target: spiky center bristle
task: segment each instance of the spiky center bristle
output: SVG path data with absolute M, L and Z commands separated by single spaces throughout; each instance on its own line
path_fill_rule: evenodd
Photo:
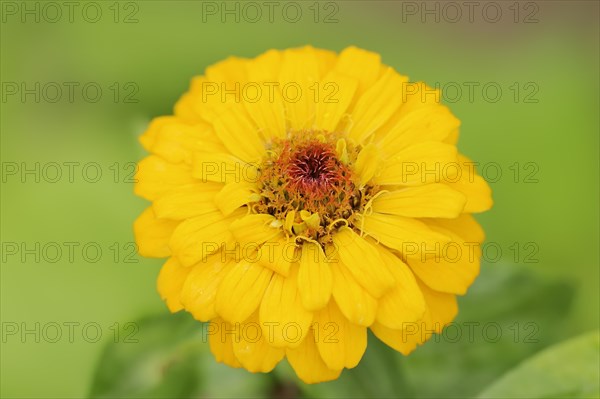
M 254 212 L 271 214 L 284 225 L 289 233 L 314 240 L 324 246 L 330 243 L 332 230 L 340 225 L 346 224 L 352 228 L 357 223 L 357 215 L 363 211 L 366 204 L 377 190 L 374 186 L 359 187 L 353 168 L 359 149 L 348 142 L 339 135 L 321 131 L 300 131 L 290 133 L 286 139 L 274 141 L 260 169 L 259 185 L 261 198 L 253 207 Z M 310 215 L 314 215 L 311 220 L 306 220 Z
M 284 167 L 293 187 L 308 194 L 319 192 L 320 193 L 344 179 L 343 173 L 345 168 L 336 158 L 335 150 L 331 144 L 314 141 L 306 144 L 298 148 L 294 151 L 292 156 L 282 160 L 286 164 Z

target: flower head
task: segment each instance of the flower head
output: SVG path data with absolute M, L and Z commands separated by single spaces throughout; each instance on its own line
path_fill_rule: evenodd
M 343 369 L 357 366 L 367 346 L 367 328 L 388 345 L 406 355 L 453 320 L 457 312 L 456 295 L 463 295 L 478 273 L 482 230 L 470 214 L 491 208 L 490 190 L 484 180 L 474 172 L 473 163 L 456 151 L 459 122 L 439 100 L 439 93 L 422 83 L 409 83 L 407 78 L 381 63 L 379 55 L 352 47 L 339 53 L 307 47 L 282 51 L 271 50 L 254 59 L 231 58 L 208 68 L 204 76 L 197 77 L 176 106 L 174 116 L 156 118 L 141 138 L 141 144 L 152 154 L 140 162 L 135 193 L 153 202 L 133 225 L 141 255 L 168 258 L 158 277 L 158 290 L 172 312 L 185 309 L 197 319 L 210 322 L 207 329 L 211 350 L 218 361 L 255 372 L 269 372 L 285 356 L 302 381 L 310 383 L 336 379 Z

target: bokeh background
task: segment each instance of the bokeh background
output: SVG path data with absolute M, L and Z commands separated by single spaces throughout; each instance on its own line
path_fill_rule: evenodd
M 598 398 L 599 253 L 599 118 L 599 10 L 597 1 L 478 2 L 471 17 L 462 2 L 454 2 L 454 9 L 437 2 L 368 1 L 294 2 L 304 14 L 296 24 L 285 20 L 280 1 L 271 23 L 266 13 L 255 23 L 250 8 L 239 16 L 208 15 L 205 1 L 123 1 L 75 2 L 72 19 L 60 1 L 61 17 L 45 2 L 2 1 L 1 46 L 2 103 L 0 116 L 2 175 L 1 206 L 1 397 L 6 398 L 307 396 L 312 397 L 462 397 L 466 396 L 537 397 L 573 396 Z M 308 44 L 337 51 L 351 44 L 381 53 L 384 62 L 413 79 L 445 87 L 445 102 L 462 121 L 460 150 L 478 162 L 494 193 L 495 208 L 479 217 L 491 244 L 479 278 L 461 302 L 456 327 L 405 358 L 371 339 L 363 362 L 334 382 L 310 387 L 297 382 L 285 363 L 270 375 L 255 375 L 216 364 L 201 339 L 202 328 L 185 315 L 169 315 L 154 288 L 161 261 L 131 256 L 132 222 L 147 204 L 132 194 L 131 164 L 145 156 L 136 139 L 153 117 L 168 114 L 191 80 L 209 65 L 232 55 L 253 57 L 270 48 L 284 48 Z M 38 81 L 42 87 L 53 81 L 64 88 L 57 102 L 52 83 L 36 102 L 35 93 L 21 97 L 22 84 L 32 89 Z M 89 82 L 102 88 L 102 96 L 95 103 L 93 86 L 87 94 L 81 90 Z M 212 2 L 212 7 L 244 7 L 230 2 Z M 64 82 L 76 82 L 72 102 Z M 37 162 L 40 171 L 21 176 L 21 169 L 34 169 Z M 61 165 L 62 176 L 56 179 L 54 162 Z M 502 96 L 495 101 L 494 86 L 502 88 Z M 72 259 L 68 254 L 68 243 L 75 243 Z M 466 82 L 477 84 L 471 97 Z M 72 180 L 68 176 L 70 161 L 75 171 Z M 95 171 L 103 173 L 95 183 Z M 456 6 L 463 12 L 457 20 Z

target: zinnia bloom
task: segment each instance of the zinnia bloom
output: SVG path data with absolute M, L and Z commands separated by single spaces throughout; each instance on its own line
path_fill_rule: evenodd
M 343 369 L 357 366 L 367 347 L 367 328 L 392 348 L 406 355 L 453 320 L 457 312 L 456 295 L 464 294 L 479 272 L 480 245 L 485 235 L 471 214 L 489 209 L 492 203 L 489 187 L 456 148 L 460 123 L 439 100 L 439 93 L 422 83 L 409 83 L 408 78 L 381 63 L 379 55 L 350 46 L 340 53 L 306 47 L 281 51 L 271 50 L 253 59 L 230 58 L 207 68 L 206 75 L 194 78 L 190 89 L 176 104 L 173 116 L 155 118 L 139 141 L 151 154 L 140 162 L 135 192 L 152 203 L 135 222 L 134 228 L 140 254 L 151 257 L 168 258 L 158 277 L 158 291 L 172 313 L 185 309 L 199 321 L 210 321 L 207 329 L 211 351 L 218 361 L 254 372 L 269 372 L 285 357 L 303 382 L 312 383 L 336 379 Z

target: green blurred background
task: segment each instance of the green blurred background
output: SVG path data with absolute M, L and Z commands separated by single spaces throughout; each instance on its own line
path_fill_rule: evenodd
M 1 200 L 1 332 L 1 397 L 135 397 L 304 395 L 311 397 L 409 396 L 416 397 L 511 396 L 515 381 L 493 383 L 527 359 L 551 345 L 599 328 L 598 166 L 599 110 L 599 13 L 597 1 L 498 2 L 484 13 L 486 2 L 478 3 L 471 21 L 463 2 L 455 2 L 463 16 L 437 2 L 364 1 L 298 2 L 285 16 L 293 18 L 296 7 L 304 13 L 297 23 L 286 21 L 279 2 L 271 24 L 265 11 L 256 23 L 251 8 L 236 23 L 235 16 L 206 15 L 202 1 L 75 2 L 72 23 L 61 1 L 61 18 L 44 2 L 2 2 L 1 47 L 1 157 L 3 170 Z M 380 53 L 384 62 L 412 78 L 445 88 L 446 102 L 462 122 L 460 150 L 483 165 L 494 194 L 495 208 L 479 217 L 491 246 L 476 284 L 461 301 L 456 330 L 404 357 L 384 348 L 372 336 L 363 362 L 336 382 L 310 387 L 297 383 L 286 364 L 269 375 L 256 375 L 215 364 L 199 338 L 200 328 L 185 315 L 169 316 L 154 287 L 161 261 L 131 257 L 132 222 L 147 204 L 132 194 L 131 163 L 145 156 L 136 140 L 152 117 L 171 113 L 173 104 L 186 89 L 192 76 L 202 74 L 205 67 L 231 55 L 253 57 L 272 47 L 280 49 L 307 44 L 338 51 L 351 44 Z M 554 370 L 526 396 L 597 396 L 598 338 L 575 343 L 544 364 Z M 56 103 L 52 83 L 37 103 L 33 93 L 21 98 L 21 82 L 29 88 L 55 81 L 65 90 Z M 566 363 L 580 374 L 596 368 L 587 378 L 591 385 L 583 388 L 560 374 Z M 92 81 L 103 89 L 99 102 L 85 100 L 81 87 Z M 21 244 L 33 249 L 39 242 L 41 256 L 23 255 Z M 40 182 L 34 173 L 21 177 L 20 170 L 38 164 Z M 78 82 L 71 102 L 63 82 Z M 54 162 L 62 165 L 62 176 L 54 182 Z M 99 166 L 102 174 L 98 182 L 87 182 L 82 173 L 90 180 Z M 64 162 L 74 162 L 73 183 Z M 70 260 L 66 245 L 79 242 Z M 494 87 L 501 87 L 503 96 L 494 102 Z M 471 98 L 465 82 L 477 84 Z M 103 249 L 98 261 L 92 262 L 96 247 Z M 425 6 L 440 13 L 422 16 Z M 35 330 L 37 322 L 39 332 L 22 335 L 23 329 Z M 37 9 L 39 13 L 21 15 L 24 9 Z M 467 323 L 478 323 L 469 337 Z M 503 15 L 493 23 L 498 7 Z M 55 322 L 62 335 L 56 340 Z

